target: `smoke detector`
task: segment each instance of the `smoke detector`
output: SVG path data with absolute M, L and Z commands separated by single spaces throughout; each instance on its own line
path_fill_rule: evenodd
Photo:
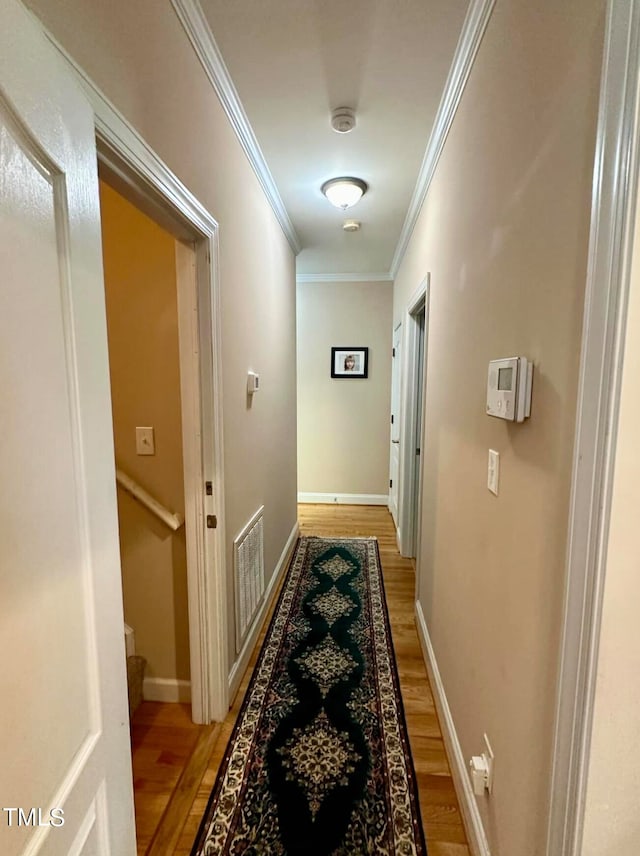
M 343 230 L 347 232 L 356 232 L 360 230 L 361 224 L 358 220 L 349 219 L 351 220 L 345 220 L 343 224 Z
M 356 126 L 355 112 L 352 108 L 344 107 L 338 107 L 332 111 L 331 118 L 331 123 L 332 127 L 336 132 L 341 134 L 350 132 Z

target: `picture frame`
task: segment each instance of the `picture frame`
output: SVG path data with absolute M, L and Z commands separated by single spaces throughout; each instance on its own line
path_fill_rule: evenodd
M 369 348 L 360 346 L 337 346 L 331 348 L 331 378 L 336 379 L 366 379 L 368 376 L 368 354 Z

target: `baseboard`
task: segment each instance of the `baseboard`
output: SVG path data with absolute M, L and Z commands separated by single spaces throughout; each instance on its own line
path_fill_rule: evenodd
M 143 679 L 143 699 L 147 701 L 170 702 L 178 702 L 191 703 L 191 685 L 189 681 L 174 679 L 154 678 L 148 677 Z
M 458 798 L 464 819 L 472 856 L 491 856 L 489 845 L 468 774 L 467 767 L 448 703 L 432 645 L 428 632 L 424 615 L 420 602 L 416 601 L 415 612 L 418 634 L 429 677 L 440 722 Z
M 337 493 L 314 493 L 298 492 L 298 503 L 321 504 L 339 504 L 388 506 L 388 495 L 345 494 Z
M 231 669 L 229 676 L 229 700 L 231 705 L 240 683 L 254 648 L 259 633 L 270 605 L 274 593 L 282 576 L 288 567 L 299 533 L 299 525 L 296 521 L 277 564 L 266 590 L 260 607 L 248 632 L 242 649 Z

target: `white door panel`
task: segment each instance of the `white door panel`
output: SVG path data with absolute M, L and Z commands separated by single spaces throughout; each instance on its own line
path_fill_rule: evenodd
M 3 750 L 0 768 L 0 852 L 5 856 L 23 853 L 68 854 L 72 852 L 123 855 L 135 853 L 114 471 L 101 261 L 94 129 L 91 111 L 32 19 L 16 0 L 0 0 L 0 473 L 0 587 L 2 602 L 0 649 L 12 655 L 3 657 L 3 698 L 0 715 Z M 64 825 L 50 812 L 61 809 Z
M 389 508 L 396 526 L 398 528 L 398 507 L 400 468 L 400 384 L 401 362 L 401 338 L 402 328 L 399 324 L 393 335 L 392 377 L 391 394 L 391 431 Z

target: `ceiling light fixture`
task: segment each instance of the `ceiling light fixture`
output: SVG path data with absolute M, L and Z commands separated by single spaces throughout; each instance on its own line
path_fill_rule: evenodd
M 322 192 L 333 205 L 344 210 L 351 207 L 357 203 L 368 189 L 368 185 L 363 180 L 352 177 L 342 177 L 332 179 L 324 183 L 321 188 Z

